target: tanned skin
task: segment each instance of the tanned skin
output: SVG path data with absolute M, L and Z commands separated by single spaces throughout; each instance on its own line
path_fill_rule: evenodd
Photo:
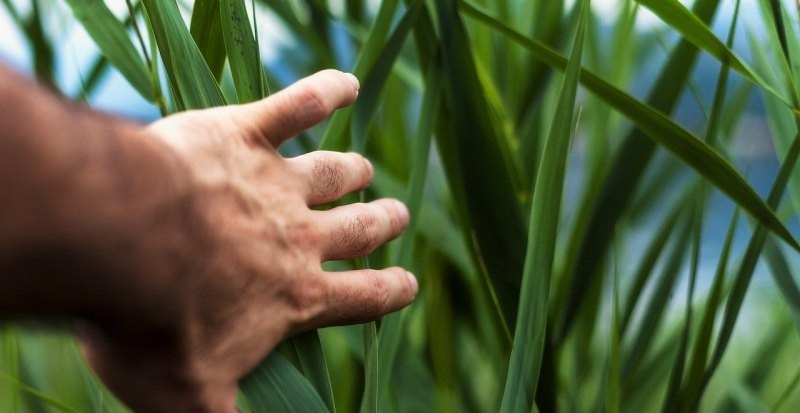
M 418 292 L 416 278 L 401 268 L 328 273 L 321 268 L 322 261 L 362 257 L 402 232 L 409 220 L 407 209 L 398 200 L 386 199 L 316 211 L 309 207 L 333 202 L 344 195 L 367 187 L 374 173 L 369 162 L 358 154 L 317 151 L 287 160 L 275 150 L 284 141 L 327 118 L 334 110 L 354 103 L 359 85 L 354 76 L 333 70 L 321 71 L 257 103 L 181 113 L 144 126 L 103 115 L 57 98 L 0 65 L 0 318 L 70 319 L 75 325 L 84 355 L 105 384 L 132 409 L 143 412 L 235 412 L 236 383 L 251 370 L 284 338 L 313 328 L 369 321 L 408 305 Z

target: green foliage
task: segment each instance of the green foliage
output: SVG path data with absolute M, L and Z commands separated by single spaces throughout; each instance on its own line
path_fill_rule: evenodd
M 241 385 L 241 409 L 247 412 L 384 412 L 449 411 L 482 412 L 792 411 L 800 403 L 798 245 L 793 229 L 800 209 L 800 176 L 795 167 L 800 151 L 798 10 L 791 1 L 761 0 L 759 12 L 744 21 L 724 13 L 721 0 L 696 0 L 690 11 L 677 0 L 622 0 L 616 17 L 600 17 L 588 1 L 429 0 L 344 1 L 341 8 L 326 0 L 196 0 L 193 4 L 171 0 L 128 2 L 128 15 L 120 17 L 99 1 L 66 0 L 67 7 L 16 9 L 17 2 L 2 0 L 1 5 L 32 48 L 33 67 L 42 83 L 63 91 L 75 86 L 56 83 L 52 34 L 43 23 L 51 12 L 84 27 L 101 52 L 85 71 L 80 95 L 90 100 L 102 74 L 113 66 L 143 98 L 166 113 L 257 100 L 287 84 L 273 72 L 298 77 L 332 65 L 356 74 L 363 84 L 357 103 L 283 148 L 290 155 L 316 148 L 360 151 L 373 160 L 377 176 L 364 198 L 395 196 L 407 202 L 412 220 L 405 235 L 368 257 L 373 268 L 400 264 L 417 274 L 421 289 L 416 303 L 375 323 L 308 332 L 283 342 Z M 90 372 L 68 334 L 15 325 L 0 330 L 0 412 L 126 411 Z M 747 178 L 759 164 L 743 169 L 735 138 L 753 105 L 763 114 L 780 168 L 771 176 L 769 198 L 763 200 Z M 262 40 L 273 34 L 259 12 L 268 12 L 282 23 L 294 43 L 279 51 L 279 61 L 261 63 Z M 705 54 L 716 81 L 700 87 L 695 62 Z M 655 13 L 663 28 L 640 28 L 636 23 L 640 5 Z M 686 100 L 708 116 L 688 121 L 672 113 Z M 743 26 L 749 33 L 749 50 L 732 41 Z M 729 22 L 724 42 L 709 28 Z M 763 103 L 748 100 L 752 91 L 761 92 Z M 352 268 L 363 263 L 341 262 L 336 268 Z

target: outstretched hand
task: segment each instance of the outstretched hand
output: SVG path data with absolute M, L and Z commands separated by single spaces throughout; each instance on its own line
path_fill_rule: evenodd
M 186 175 L 186 206 L 179 223 L 149 236 L 162 238 L 159 251 L 142 264 L 150 281 L 137 287 L 135 304 L 120 298 L 120 305 L 143 309 L 129 320 L 85 325 L 78 329 L 83 351 L 100 377 L 124 401 L 137 411 L 201 411 L 234 412 L 237 382 L 254 367 L 284 338 L 313 328 L 369 321 L 410 304 L 417 292 L 416 278 L 401 268 L 331 272 L 322 270 L 322 261 L 362 257 L 401 233 L 409 222 L 408 211 L 401 202 L 391 199 L 341 206 L 320 212 L 309 208 L 334 201 L 344 195 L 368 187 L 374 173 L 370 163 L 359 154 L 318 151 L 286 160 L 276 150 L 284 141 L 324 120 L 336 109 L 353 104 L 359 89 L 355 76 L 328 69 L 301 80 L 286 89 L 256 103 L 181 113 L 153 123 L 143 131 L 145 138 L 163 142 Z

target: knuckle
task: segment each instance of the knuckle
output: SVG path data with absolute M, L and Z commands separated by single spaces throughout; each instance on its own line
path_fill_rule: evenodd
M 344 178 L 343 167 L 341 163 L 328 157 L 324 156 L 317 156 L 314 160 L 314 164 L 312 168 L 312 177 L 314 180 L 314 186 L 318 196 L 327 199 L 336 195 L 342 190 Z
M 312 219 L 304 218 L 299 218 L 294 221 L 288 229 L 287 234 L 288 240 L 291 245 L 303 249 L 314 248 L 321 242 L 322 236 L 319 226 Z
M 365 205 L 361 205 L 358 212 L 352 219 L 345 230 L 345 238 L 344 242 L 355 255 L 362 256 L 368 254 L 377 247 L 378 237 L 378 225 L 377 220 L 372 212 Z
M 320 88 L 311 83 L 306 83 L 304 86 L 298 89 L 295 95 L 295 106 L 304 112 L 299 116 L 313 120 L 321 120 L 328 116 L 329 112 L 328 108 L 323 97 L 324 93 Z
M 328 299 L 328 292 L 325 284 L 319 277 L 303 277 L 292 282 L 287 293 L 287 299 L 292 314 L 294 314 L 293 320 L 295 325 L 301 325 L 312 320 L 320 314 L 326 306 Z
M 382 277 L 377 271 L 372 273 L 369 279 L 370 281 L 371 306 L 374 314 L 379 315 L 385 313 L 390 307 L 390 295 L 388 285 L 384 277 Z

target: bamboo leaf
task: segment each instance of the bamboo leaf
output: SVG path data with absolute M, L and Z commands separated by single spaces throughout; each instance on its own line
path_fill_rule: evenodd
M 695 340 L 694 346 L 690 356 L 688 370 L 684 388 L 681 395 L 682 411 L 693 411 L 697 409 L 699 387 L 703 379 L 703 375 L 707 360 L 714 328 L 716 314 L 722 300 L 723 290 L 731 248 L 736 231 L 739 214 L 738 208 L 732 216 L 719 259 L 712 284 L 698 330 L 698 336 Z
M 573 128 L 573 119 L 587 19 L 590 11 L 590 0 L 582 0 L 581 5 L 581 15 L 572 48 L 572 52 L 560 90 L 555 114 L 545 146 L 534 189 L 527 246 L 518 313 L 508 373 L 501 406 L 501 412 L 527 412 L 533 407 L 546 337 L 550 283 L 553 267 L 566 168 Z
M 627 387 L 634 372 L 641 364 L 642 359 L 649 348 L 663 317 L 666 305 L 671 297 L 680 274 L 692 229 L 693 219 L 684 219 L 677 237 L 674 241 L 671 251 L 667 258 L 659 279 L 653 290 L 653 296 L 648 300 L 640 324 L 624 362 L 622 371 L 624 387 Z
M 223 34 L 220 11 L 221 13 L 220 0 L 196 0 L 193 7 L 190 28 L 191 35 L 201 52 L 215 79 L 220 80 L 226 59 L 226 53 Z
M 441 99 L 442 74 L 438 65 L 431 65 L 427 78 L 425 92 L 420 110 L 418 125 L 413 141 L 411 174 L 405 199 L 410 216 L 410 223 L 405 233 L 399 240 L 397 256 L 394 262 L 401 267 L 408 268 L 412 266 L 412 258 L 422 204 L 423 192 L 425 186 L 434 120 L 437 116 L 439 103 Z M 379 355 L 378 387 L 381 397 L 386 397 L 386 392 L 402 337 L 407 310 L 385 316 L 380 327 L 378 341 L 381 345 L 382 350 Z
M 175 0 L 143 0 L 158 46 L 172 90 L 178 99 L 181 107 L 185 109 L 199 109 L 224 105 L 226 102 L 218 86 L 214 77 L 184 23 Z
M 66 0 L 76 17 L 81 23 L 107 60 L 118 69 L 125 78 L 137 91 L 143 98 L 149 101 L 154 101 L 153 85 L 144 62 L 128 36 L 125 25 L 116 18 L 103 1 L 89 0 Z
M 768 237 L 765 244 L 764 251 L 764 257 L 769 267 L 774 280 L 779 288 L 782 296 L 789 309 L 798 331 L 800 332 L 800 291 L 793 275 L 791 267 L 783 252 L 773 239 Z
M 362 325 L 362 332 L 364 345 L 365 383 L 360 412 L 363 413 L 378 413 L 379 391 L 378 375 L 379 361 L 379 345 L 377 335 L 376 322 L 372 322 Z
M 649 9 L 674 29 L 681 33 L 685 39 L 702 49 L 765 90 L 784 103 L 787 107 L 793 107 L 788 99 L 778 92 L 755 72 L 737 55 L 733 52 L 731 48 L 718 39 L 707 25 L 677 0 L 635 0 Z
M 381 3 L 379 11 L 372 25 L 366 41 L 362 48 L 352 72 L 357 78 L 362 79 L 372 68 L 379 55 L 389 30 L 398 0 L 386 0 Z M 320 146 L 320 150 L 346 150 L 350 145 L 349 139 L 350 135 L 346 133 L 352 113 L 352 109 L 346 109 L 335 112 L 323 136 Z
M 742 261 L 735 276 L 733 286 L 725 310 L 722 324 L 718 334 L 717 343 L 710 363 L 705 372 L 703 382 L 697 399 L 702 398 L 702 393 L 719 364 L 727 348 L 747 291 L 762 250 L 768 236 L 768 232 L 763 226 L 759 225 L 752 235 L 744 253 Z M 768 197 L 768 202 L 772 207 L 777 207 L 786 188 L 788 180 L 792 173 L 800 156 L 800 133 L 795 138 L 781 166 L 778 176 L 773 184 Z
M 719 154 L 690 133 L 673 122 L 661 112 L 641 102 L 606 82 L 590 71 L 584 69 L 581 73 L 581 83 L 629 119 L 648 137 L 684 161 L 730 197 L 762 223 L 767 226 L 796 250 L 800 250 L 800 246 L 791 234 L 742 176 Z M 605 240 L 611 235 L 608 229 L 622 212 L 652 154 L 654 147 L 635 130 L 623 146 L 609 175 L 606 186 L 601 193 L 592 220 L 588 226 L 577 261 L 572 266 L 572 274 L 580 274 L 582 281 L 572 283 L 568 307 L 556 333 L 557 338 L 562 337 L 575 315 L 589 278 L 594 277 L 595 269 L 605 248 L 597 245 L 609 245 Z M 550 48 L 517 32 L 463 0 L 460 5 L 466 14 L 486 24 L 524 47 L 544 62 L 560 70 L 566 66 L 566 59 Z M 674 71 L 681 70 L 688 76 L 688 66 L 696 53 L 687 47 L 679 48 L 663 73 L 668 74 L 670 79 L 658 83 L 651 96 L 656 108 L 669 109 L 674 105 L 679 95 L 676 90 L 682 82 Z M 710 16 L 716 7 L 716 0 L 696 4 L 702 7 L 706 16 Z M 573 279 L 578 275 L 572 275 L 567 279 Z
M 446 75 L 444 79 L 444 103 L 436 138 L 460 217 L 466 228 L 474 255 L 484 270 L 483 274 L 506 323 L 512 326 L 516 317 L 519 290 L 524 259 L 525 225 L 516 195 L 499 145 L 502 144 L 487 115 L 489 110 L 478 77 L 464 27 L 456 8 L 455 1 L 436 1 L 439 25 L 442 29 L 440 43 Z
M 224 42 L 239 103 L 243 103 L 255 101 L 263 97 L 262 66 L 259 56 L 259 51 L 249 22 L 244 0 L 220 0 L 220 16 Z
M 320 412 L 330 412 L 319 395 L 305 377 L 288 361 L 278 352 L 273 351 L 267 359 L 240 383 L 240 387 L 255 412 L 315 413 Z
M 353 108 L 351 127 L 351 142 L 356 151 L 362 152 L 366 145 L 366 138 L 370 123 L 379 106 L 380 97 L 396 60 L 400 54 L 403 45 L 420 14 L 423 4 L 422 0 L 415 0 L 406 12 L 387 41 L 376 61 L 363 83 L 358 99 Z
M 302 372 L 316 390 L 318 394 L 323 400 L 329 411 L 332 413 L 336 412 L 331 381 L 325 356 L 320 340 L 318 331 L 314 330 L 293 337 L 289 340 L 294 347 L 296 355 L 302 369 Z

